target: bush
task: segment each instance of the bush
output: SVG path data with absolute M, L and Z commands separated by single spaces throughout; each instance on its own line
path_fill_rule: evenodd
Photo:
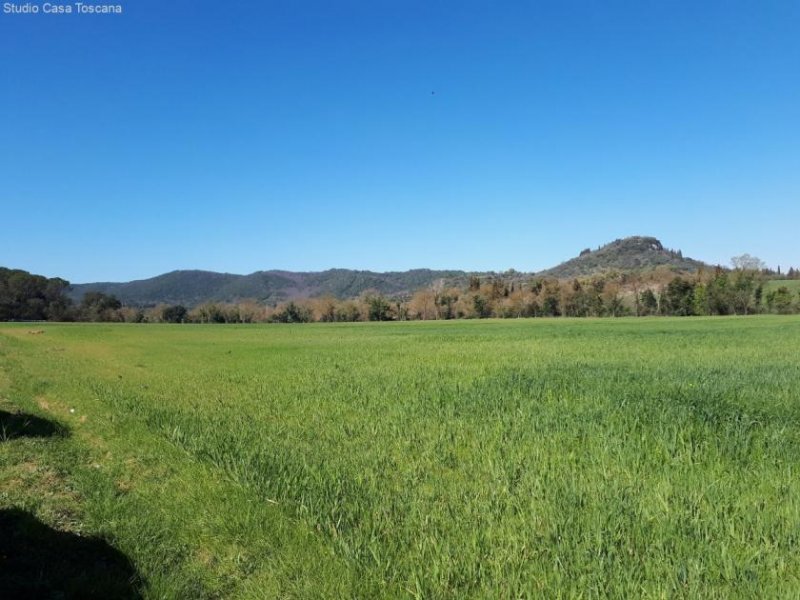
M 186 321 L 187 315 L 187 310 L 183 305 L 167 306 L 162 311 L 162 321 L 170 323 L 182 323 Z

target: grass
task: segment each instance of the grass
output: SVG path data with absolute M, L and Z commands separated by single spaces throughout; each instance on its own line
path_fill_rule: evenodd
M 792 293 L 800 292 L 800 279 L 793 279 L 789 280 L 770 280 L 766 282 L 765 288 L 765 292 L 773 291 L 781 287 L 785 287 L 789 289 Z
M 524 320 L 270 326 L 36 325 L 45 333 L 31 336 L 27 325 L 0 325 L 0 410 L 51 420 L 59 435 L 19 435 L 21 418 L 14 419 L 17 433 L 0 442 L 0 509 L 26 511 L 54 529 L 103 539 L 135 567 L 130 584 L 145 597 L 315 598 L 792 597 L 800 594 L 800 402 L 800 317 L 747 318 Z

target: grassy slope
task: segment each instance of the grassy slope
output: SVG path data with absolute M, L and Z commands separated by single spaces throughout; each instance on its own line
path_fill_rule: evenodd
M 217 326 L 47 325 L 35 336 L 26 325 L 0 326 L 0 402 L 65 423 L 72 435 L 54 440 L 14 439 L 0 443 L 0 506 L 22 506 L 57 528 L 101 535 L 133 560 L 149 597 L 408 597 L 675 596 L 710 597 L 791 595 L 800 584 L 800 482 L 795 474 L 800 456 L 800 408 L 798 404 L 800 317 L 753 317 L 673 320 L 542 320 L 287 326 Z M 19 483 L 30 470 L 54 476 Z
M 765 291 L 768 292 L 777 289 L 781 287 L 786 287 L 794 293 L 800 292 L 800 280 L 795 279 L 791 280 L 771 280 L 766 283 L 765 287 Z

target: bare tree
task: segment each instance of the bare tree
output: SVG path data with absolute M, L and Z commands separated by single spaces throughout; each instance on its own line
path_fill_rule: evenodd
M 738 270 L 744 270 L 759 271 L 766 268 L 766 263 L 757 257 L 745 253 L 739 256 L 731 257 L 731 263 L 734 268 Z

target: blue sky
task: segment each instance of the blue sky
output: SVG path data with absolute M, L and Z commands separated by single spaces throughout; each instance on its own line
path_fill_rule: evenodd
M 391 270 L 421 267 L 479 270 L 540 270 L 619 237 L 650 234 L 691 257 L 727 264 L 731 256 L 749 252 L 776 266 L 800 265 L 800 2 L 459 2 L 411 1 L 231 2 L 122 0 L 123 16 L 0 14 L 0 264 L 79 282 L 143 278 L 183 267 L 243 273 L 264 269 L 320 270 L 332 267 Z

